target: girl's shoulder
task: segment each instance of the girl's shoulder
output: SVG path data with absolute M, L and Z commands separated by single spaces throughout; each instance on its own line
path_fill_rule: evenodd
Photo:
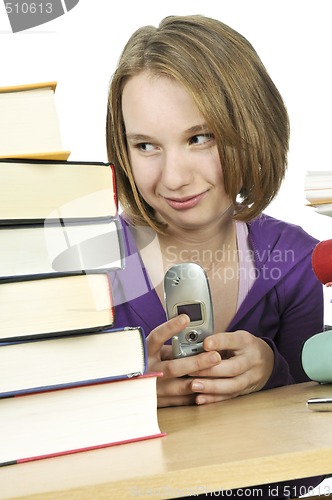
M 262 215 L 248 223 L 248 231 L 250 240 L 254 248 L 261 250 L 268 248 L 271 249 L 277 249 L 283 251 L 290 249 L 297 255 L 298 259 L 302 258 L 303 256 L 311 254 L 318 241 L 318 240 L 309 234 L 299 225 L 298 225 L 280 220 L 265 214 Z

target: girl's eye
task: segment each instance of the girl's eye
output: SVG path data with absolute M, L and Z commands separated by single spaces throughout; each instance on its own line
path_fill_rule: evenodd
M 209 133 L 205 133 L 207 134 L 202 134 L 196 135 L 190 138 L 189 143 L 189 144 L 202 145 L 214 139 L 213 134 Z
M 140 143 L 136 146 L 140 151 L 145 152 L 150 152 L 155 151 L 156 148 L 157 147 L 150 143 Z

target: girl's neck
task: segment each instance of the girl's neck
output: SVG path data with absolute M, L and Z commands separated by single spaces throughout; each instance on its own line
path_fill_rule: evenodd
M 159 243 L 164 262 L 166 268 L 174 264 L 188 261 L 195 262 L 199 264 L 206 269 L 209 269 L 218 258 L 220 258 L 220 253 L 236 249 L 236 225 L 234 220 L 230 219 L 221 224 L 217 227 L 200 229 L 195 231 L 185 231 L 169 229 L 166 234 L 158 235 Z

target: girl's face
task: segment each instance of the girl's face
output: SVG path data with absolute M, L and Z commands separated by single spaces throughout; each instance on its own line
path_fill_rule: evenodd
M 231 201 L 224 188 L 223 175 L 215 140 L 192 98 L 181 84 L 170 78 L 162 76 L 154 76 L 147 72 L 143 72 L 129 80 L 125 85 L 122 98 L 122 107 L 130 162 L 137 187 L 145 201 L 156 211 L 158 218 L 175 229 L 192 230 L 209 227 L 217 224 L 230 206 Z

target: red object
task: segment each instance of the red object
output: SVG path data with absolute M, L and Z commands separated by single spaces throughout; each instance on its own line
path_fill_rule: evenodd
M 312 257 L 312 263 L 313 269 L 316 275 L 320 282 L 327 286 L 332 286 L 332 239 L 319 242 L 313 250 Z

